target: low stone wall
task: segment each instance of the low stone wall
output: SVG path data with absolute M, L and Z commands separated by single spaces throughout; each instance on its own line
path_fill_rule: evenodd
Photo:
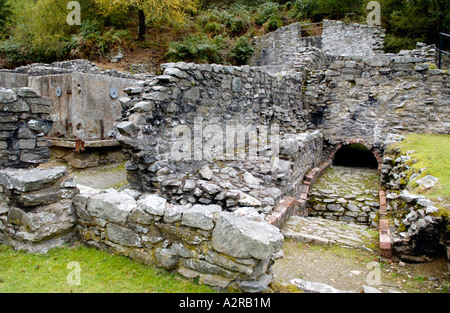
M 271 267 L 275 259 L 282 256 L 281 249 L 284 239 L 278 228 L 269 224 L 250 207 L 239 207 L 232 212 L 224 210 L 218 205 L 205 205 L 199 204 L 173 205 L 168 203 L 166 199 L 154 194 L 143 194 L 134 190 L 117 191 L 112 189 L 98 190 L 82 186 L 75 186 L 72 179 L 68 177 L 64 166 L 47 169 L 5 169 L 0 171 L 0 242 L 12 246 L 16 249 L 42 253 L 78 238 L 88 245 L 129 257 L 145 264 L 151 264 L 169 270 L 173 270 L 188 278 L 199 278 L 201 283 L 226 289 L 236 289 L 248 292 L 259 292 L 265 290 L 272 280 Z
M 0 88 L 0 167 L 26 167 L 35 166 L 41 163 L 48 161 L 50 157 L 49 142 L 43 137 L 52 129 L 52 122 L 49 117 L 52 107 L 52 99 L 39 97 L 35 92 L 28 88 Z
M 283 194 L 291 196 L 299 200 L 303 191 L 303 184 L 306 174 L 312 169 L 319 166 L 324 161 L 323 150 L 323 137 L 320 131 L 313 131 L 294 135 L 285 135 L 280 143 L 280 160 L 286 162 L 290 162 L 290 167 L 291 171 L 289 173 L 280 184 L 282 188 Z
M 405 261 L 418 262 L 429 261 L 431 257 L 435 257 L 441 255 L 445 255 L 450 246 L 450 234 L 448 228 L 448 217 L 444 214 L 440 214 L 439 210 L 432 201 L 423 195 L 413 194 L 408 191 L 407 186 L 413 181 L 417 183 L 424 190 L 431 187 L 436 182 L 436 178 L 428 176 L 418 179 L 419 173 L 411 173 L 410 168 L 410 164 L 415 161 L 407 154 L 401 153 L 400 149 L 394 149 L 385 154 L 382 167 L 382 184 L 386 189 L 387 218 L 391 229 L 390 235 L 391 247 L 391 253 L 394 258 L 401 259 Z
M 113 190 L 96 190 L 80 186 L 81 193 L 75 196 L 73 201 L 78 221 L 77 229 L 85 244 L 126 256 L 146 264 L 153 264 L 168 270 L 173 270 L 188 278 L 198 278 L 201 283 L 222 288 L 233 288 L 249 292 L 257 292 L 265 290 L 272 279 L 271 266 L 283 243 L 283 237 L 278 229 L 244 208 L 239 209 L 232 213 L 224 211 L 217 205 L 171 205 L 162 197 L 152 194 L 141 194 L 135 191 L 127 190 L 120 192 Z
M 33 252 L 45 253 L 50 249 L 61 245 L 75 238 L 75 230 L 76 221 L 72 205 L 72 197 L 79 192 L 73 182 L 67 175 L 65 167 L 56 167 L 45 170 L 41 168 L 29 169 L 6 169 L 0 170 L 0 243 L 12 245 L 15 249 Z
M 153 187 L 170 202 L 183 205 L 188 204 L 216 204 L 228 211 L 236 211 L 243 207 L 264 219 L 273 212 L 279 202 L 283 199 L 283 195 L 299 198 L 302 191 L 302 181 L 308 170 L 318 165 L 322 160 L 322 148 L 323 144 L 320 132 L 315 132 L 292 135 L 286 135 L 280 140 L 279 157 L 272 159 L 272 157 L 258 158 L 254 160 L 243 160 L 210 162 L 199 168 L 188 162 L 179 166 L 185 169 L 184 173 L 178 172 L 174 173 L 161 171 L 153 179 Z

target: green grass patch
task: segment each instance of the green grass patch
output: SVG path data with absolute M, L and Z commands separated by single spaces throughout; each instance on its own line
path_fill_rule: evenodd
M 84 246 L 76 246 L 54 249 L 45 254 L 30 254 L 14 250 L 8 246 L 0 245 L 0 293 L 137 293 L 209 293 L 215 290 L 205 285 L 198 285 L 194 281 L 186 279 L 175 273 L 171 273 L 157 268 L 141 264 L 126 257 L 114 255 L 107 252 Z M 68 282 L 76 282 L 76 268 L 68 266 L 70 262 L 78 262 L 80 271 L 79 270 L 80 285 L 69 284 Z
M 410 188 L 412 192 L 425 194 L 429 198 L 435 201 L 438 205 L 447 206 L 450 204 L 450 135 L 428 134 L 412 134 L 407 136 L 405 140 L 393 146 L 393 148 L 398 147 L 404 154 L 408 151 L 415 151 L 408 155 L 417 162 L 410 162 L 411 170 L 418 174 L 420 170 L 424 169 L 417 179 L 429 175 L 431 175 L 439 179 L 435 187 L 428 190 L 423 190 L 414 183 L 410 183 L 408 187 Z

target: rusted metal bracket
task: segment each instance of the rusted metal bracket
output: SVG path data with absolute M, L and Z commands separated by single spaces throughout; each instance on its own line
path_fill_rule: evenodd
M 100 136 L 101 140 L 105 140 L 104 132 L 105 132 L 104 124 L 104 120 L 102 119 L 100 119 Z
M 75 145 L 75 152 L 79 154 L 80 153 L 84 151 L 85 151 L 85 146 L 84 148 L 85 142 L 85 141 L 79 138 L 76 138 Z

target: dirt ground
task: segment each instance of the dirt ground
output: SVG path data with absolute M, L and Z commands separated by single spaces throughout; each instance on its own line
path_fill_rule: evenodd
M 428 263 L 418 264 L 380 261 L 379 255 L 376 251 L 372 252 L 359 249 L 335 246 L 328 246 L 312 245 L 286 240 L 283 247 L 284 258 L 276 261 L 273 268 L 275 284 L 289 283 L 293 278 L 300 278 L 307 281 L 323 283 L 343 291 L 362 292 L 364 285 L 373 287 L 383 292 L 432 293 L 450 293 L 450 277 L 446 257 L 438 258 Z

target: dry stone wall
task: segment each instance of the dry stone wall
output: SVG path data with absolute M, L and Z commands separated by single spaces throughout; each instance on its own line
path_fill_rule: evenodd
M 406 133 L 441 133 L 446 134 L 450 132 L 449 115 L 449 92 L 448 73 L 443 70 L 431 69 L 427 58 L 415 57 L 405 54 L 388 54 L 372 56 L 364 59 L 352 57 L 335 57 L 325 71 L 311 73 L 306 83 L 304 105 L 310 109 L 310 127 L 322 130 L 325 139 L 334 146 L 351 138 L 358 138 L 375 148 L 380 149 L 384 140 L 389 133 L 401 134 Z
M 189 203 L 216 204 L 230 211 L 234 211 L 241 207 L 249 207 L 264 217 L 271 212 L 283 194 L 299 194 L 303 177 L 308 170 L 322 161 L 322 137 L 319 132 L 307 133 L 297 133 L 306 126 L 298 117 L 303 112 L 301 99 L 300 78 L 295 75 L 278 76 L 263 72 L 258 68 L 178 63 L 164 65 L 164 74 L 154 79 L 127 89 L 129 96 L 120 100 L 128 105 L 121 122 L 117 123 L 118 139 L 124 147 L 129 160 L 126 165 L 129 180 L 133 187 L 148 192 L 158 192 L 174 203 L 185 204 Z
M 276 72 L 291 71 L 302 72 L 306 70 L 311 70 L 322 69 L 326 67 L 327 57 L 321 50 L 321 36 L 307 37 L 302 37 L 302 26 L 298 23 L 294 23 L 259 37 L 254 38 L 255 51 L 247 64 L 260 67 L 269 72 L 278 73 Z
M 385 32 L 381 27 L 364 25 L 355 23 L 348 23 L 340 21 L 324 20 L 321 44 L 322 49 L 328 56 L 356 56 L 365 57 L 383 53 Z
M 325 69 L 330 61 L 326 60 L 335 56 L 355 56 L 364 57 L 383 53 L 385 32 L 382 28 L 352 23 L 347 23 L 339 21 L 328 20 L 324 20 L 322 25 L 315 24 L 302 26 L 300 23 L 294 23 L 262 36 L 254 39 L 255 52 L 249 61 L 249 65 L 254 66 L 261 66 L 266 70 L 274 73 L 285 71 L 303 72 L 308 71 Z M 316 36 L 308 36 L 308 32 L 322 32 Z
M 434 186 L 438 179 L 430 175 L 420 178 L 420 172 L 411 171 L 410 166 L 414 161 L 408 152 L 404 153 L 400 149 L 396 148 L 388 151 L 383 158 L 382 173 L 382 182 L 386 189 L 386 197 L 388 208 L 388 216 L 392 222 L 394 231 L 391 234 L 392 252 L 392 256 L 405 261 L 418 262 L 429 261 L 430 257 L 443 256 L 450 246 L 450 233 L 448 227 L 448 216 L 445 214 L 441 214 L 435 203 L 422 194 L 413 194 L 407 186 L 417 184 L 422 190 L 426 190 Z M 394 141 L 400 141 L 405 138 L 390 135 Z
M 25 250 L 32 252 L 45 253 L 50 249 L 61 245 L 74 239 L 76 235 L 75 230 L 76 221 L 71 199 L 79 192 L 72 180 L 68 175 L 65 167 L 57 167 L 49 169 L 36 168 L 32 169 L 6 169 L 0 170 L 0 242 L 11 245 L 18 250 Z
M 95 190 L 90 188 L 80 187 L 81 193 L 75 196 L 73 201 L 78 221 L 77 230 L 86 244 L 127 256 L 140 262 L 175 271 L 188 278 L 198 278 L 201 283 L 223 288 L 232 288 L 250 292 L 264 291 L 272 280 L 271 267 L 275 258 L 280 257 L 279 251 L 283 243 L 283 237 L 277 228 L 267 223 L 259 217 L 242 210 L 231 213 L 223 210 L 219 205 L 171 205 L 162 197 L 152 194 L 141 194 L 135 191 L 127 190 L 120 192 L 113 190 Z
M 28 88 L 0 88 L 0 167 L 32 167 L 49 160 L 50 156 L 49 143 L 44 137 L 52 127 L 52 122 L 50 118 L 52 103 L 51 99 L 38 96 L 35 92 Z
M 253 161 L 260 157 L 264 162 L 264 157 L 277 149 L 270 137 L 285 133 L 294 133 L 303 131 L 307 127 L 298 116 L 304 113 L 301 97 L 301 77 L 297 75 L 282 76 L 269 74 L 257 68 L 223 66 L 219 65 L 178 63 L 164 65 L 164 74 L 125 90 L 130 96 L 120 99 L 126 107 L 121 122 L 116 125 L 118 132 L 117 138 L 122 144 L 129 159 L 127 166 L 130 181 L 136 188 L 152 191 L 166 174 L 193 173 L 212 161 Z M 262 139 L 250 157 L 248 144 L 256 142 L 255 138 Z M 243 142 L 243 150 L 238 151 L 234 144 L 237 137 Z

